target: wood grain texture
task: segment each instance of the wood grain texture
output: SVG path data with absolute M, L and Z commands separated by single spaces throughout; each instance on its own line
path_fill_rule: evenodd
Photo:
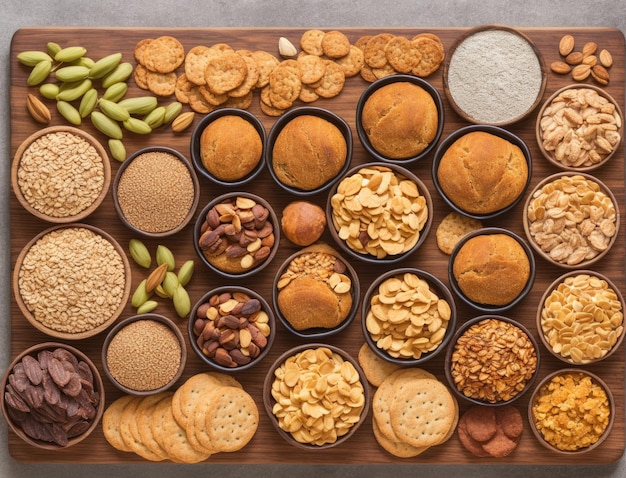
M 567 457 L 545 450 L 530 433 L 527 418 L 528 395 L 516 402 L 525 419 L 525 428 L 518 450 L 502 460 L 475 458 L 464 450 L 456 436 L 446 443 L 412 459 L 396 459 L 378 446 L 372 433 L 371 414 L 352 439 L 343 445 L 318 454 L 301 451 L 285 443 L 272 427 L 262 405 L 262 382 L 272 361 L 287 349 L 301 343 L 281 327 L 269 356 L 255 368 L 236 376 L 257 401 L 262 416 L 258 432 L 248 446 L 234 454 L 216 454 L 208 460 L 214 463 L 334 463 L 339 464 L 432 463 L 597 464 L 615 462 L 624 452 L 624 346 L 608 360 L 587 368 L 608 381 L 617 403 L 615 426 L 609 439 L 598 449 L 578 457 Z M 22 28 L 14 36 L 11 48 L 11 149 L 12 155 L 24 139 L 39 127 L 28 115 L 25 105 L 28 69 L 17 63 L 15 56 L 19 51 L 44 49 L 47 41 L 55 41 L 65 45 L 83 45 L 94 59 L 119 51 L 131 62 L 134 43 L 144 38 L 167 34 L 179 37 L 185 48 L 224 42 L 236 48 L 261 49 L 276 53 L 278 38 L 284 35 L 297 44 L 304 29 L 169 29 L 63 28 Z M 521 30 L 532 39 L 543 54 L 546 65 L 558 58 L 558 42 L 563 33 L 572 33 L 579 45 L 593 40 L 611 52 L 615 62 L 610 71 L 611 81 L 607 88 L 624 110 L 624 38 L 619 31 L 608 28 L 584 28 L 562 29 L 531 28 Z M 448 258 L 436 248 L 435 229 L 448 210 L 432 186 L 430 167 L 432 156 L 410 168 L 429 186 L 434 202 L 434 223 L 425 244 L 408 259 L 395 266 L 373 267 L 353 261 L 360 277 L 362 295 L 377 275 L 393 267 L 410 266 L 427 270 L 447 283 Z M 9 452 L 16 460 L 29 463 L 93 462 L 98 463 L 143 462 L 138 456 L 117 451 L 109 446 L 98 428 L 87 440 L 72 448 L 51 453 L 26 446 L 14 433 L 9 433 Z M 348 79 L 344 90 L 337 98 L 316 101 L 315 106 L 327 108 L 341 115 L 351 126 L 355 141 L 353 164 L 362 164 L 370 160 L 356 137 L 355 108 L 359 95 L 367 85 L 360 77 Z M 546 287 L 563 271 L 538 259 L 538 271 L 533 290 L 523 302 L 505 314 L 523 323 L 536 335 L 535 318 L 538 302 Z M 10 204 L 12 265 L 25 242 L 50 225 L 27 214 L 11 193 Z M 33 344 L 45 341 L 46 337 L 27 323 L 13 299 L 11 305 L 11 357 Z M 175 148 L 188 156 L 190 130 L 177 136 L 165 128 L 146 137 L 127 135 L 125 142 L 129 153 L 147 145 L 163 145 Z M 104 228 L 126 247 L 133 234 L 118 221 L 109 192 L 103 205 L 84 222 Z M 509 127 L 526 141 L 533 155 L 534 167 L 531 188 L 543 177 L 556 171 L 541 157 L 534 134 L 535 116 Z M 610 163 L 594 173 L 612 189 L 618 200 L 624 225 L 624 144 Z M 270 266 L 253 278 L 235 283 L 252 287 L 271 302 L 271 285 L 274 273 L 285 258 L 298 249 L 283 238 L 280 251 Z M 611 252 L 595 268 L 610 278 L 625 292 L 624 265 L 625 249 L 622 231 L 620 239 Z M 388 31 L 409 37 L 424 30 L 438 34 L 447 48 L 466 30 L 457 28 L 437 29 L 343 29 L 353 43 L 362 35 Z M 295 198 L 281 192 L 265 170 L 247 189 L 266 198 L 279 214 L 287 203 Z M 196 258 L 192 243 L 192 223 L 173 238 L 146 242 L 152 251 L 161 242 L 170 247 L 179 261 Z M 197 262 L 197 270 L 189 287 L 192 302 L 200 298 L 207 290 L 228 283 Z M 364 340 L 358 317 L 346 332 L 327 341 L 355 355 Z M 510 214 L 484 224 L 505 227 L 523 236 L 521 201 Z M 90 356 L 101 371 L 100 349 L 105 334 L 72 344 Z M 442 139 L 465 123 L 452 110 L 445 99 L 445 127 Z M 559 88 L 571 82 L 569 78 L 549 73 L 544 99 Z M 202 181 L 202 194 L 198 211 L 211 199 L 225 190 Z M 564 366 L 541 348 L 542 359 L 541 376 Z M 205 369 L 191 353 L 182 380 Z M 425 368 L 444 380 L 443 355 L 428 363 Z M 260 117 L 268 131 L 275 120 L 260 113 L 257 91 L 251 111 Z M 480 314 L 458 302 L 459 323 Z M 427 79 L 443 94 L 441 69 Z M 121 394 L 106 382 L 107 402 L 111 402 Z M 156 312 L 175 317 L 171 304 L 162 303 Z M 145 275 L 145 271 L 133 266 L 133 288 Z M 83 128 L 104 140 L 87 121 Z M 324 206 L 327 196 L 321 195 L 312 199 Z M 64 123 L 54 110 L 52 124 Z M 128 305 L 122 317 L 134 314 Z M 179 322 L 182 331 L 186 336 L 186 323 Z M 323 239 L 333 243 L 327 231 Z M 113 164 L 114 175 L 119 165 Z M 468 407 L 462 402 L 461 412 Z M 133 94 L 140 94 L 133 85 Z

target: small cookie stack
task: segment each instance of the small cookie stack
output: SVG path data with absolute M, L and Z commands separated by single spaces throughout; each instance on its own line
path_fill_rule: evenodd
M 114 401 L 103 414 L 102 425 L 104 436 L 109 444 L 120 451 L 133 452 L 145 459 L 154 462 L 168 460 L 177 463 L 198 463 L 206 460 L 215 453 L 238 451 L 250 442 L 256 432 L 259 420 L 258 409 L 254 401 L 237 380 L 228 375 L 215 372 L 207 372 L 192 376 L 175 392 L 169 391 L 147 396 L 125 395 Z
M 474 455 L 480 457 L 505 457 L 515 450 L 519 442 L 523 429 L 523 422 L 520 412 L 514 407 L 510 405 L 499 407 L 477 406 L 470 407 L 462 416 L 458 425 L 458 436 L 465 449 Z

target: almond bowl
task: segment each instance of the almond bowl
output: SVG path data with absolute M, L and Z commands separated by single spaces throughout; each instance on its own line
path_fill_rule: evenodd
M 104 412 L 105 402 L 105 392 L 102 379 L 97 367 L 83 352 L 69 345 L 56 342 L 46 342 L 29 347 L 14 358 L 4 374 L 0 403 L 4 417 L 10 429 L 27 444 L 46 450 L 57 450 L 67 448 L 77 444 L 86 439 L 97 427 Z M 79 411 L 72 417 L 68 416 L 66 409 L 71 404 Z M 68 375 L 64 378 L 57 373 L 59 366 L 63 369 L 66 365 L 71 369 L 72 373 L 67 373 L 69 369 L 62 371 Z M 24 390 L 35 390 L 36 387 L 40 393 L 29 393 Z M 61 396 L 65 406 L 65 410 L 60 406 Z M 74 399 L 80 395 L 81 401 Z

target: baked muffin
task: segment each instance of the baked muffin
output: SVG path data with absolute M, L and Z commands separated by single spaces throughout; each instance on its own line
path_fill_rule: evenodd
M 308 246 L 312 244 L 320 238 L 324 231 L 326 226 L 326 216 L 324 210 L 319 206 L 308 201 L 299 200 L 290 202 L 284 209 L 281 220 L 281 228 L 286 238 L 293 243 L 300 246 Z
M 374 92 L 365 102 L 361 115 L 361 122 L 368 139 L 374 149 L 383 155 L 391 159 L 407 159 L 416 156 L 426 149 L 436 136 L 438 125 L 438 111 L 435 103 L 431 95 L 421 87 L 409 82 L 396 82 L 384 86 Z
M 308 191 L 312 191 L 324 185 L 338 175 L 348 159 L 347 154 L 347 143 L 340 129 L 328 120 L 314 115 L 302 115 L 294 118 L 286 124 L 277 136 L 272 151 L 272 168 L 278 180 L 286 186 Z
M 258 132 L 250 122 L 237 115 L 224 115 L 209 123 L 201 134 L 200 143 L 200 152 L 203 165 L 210 174 L 223 181 L 233 181 L 241 179 L 254 170 L 262 158 L 262 141 Z
M 509 206 L 522 194 L 526 186 L 529 172 L 527 161 L 521 149 L 507 140 L 493 134 L 482 131 L 473 131 L 462 136 L 450 145 L 441 158 L 437 173 L 438 181 L 444 193 L 457 207 L 470 214 L 491 214 Z
M 300 331 L 315 328 L 331 329 L 338 326 L 347 318 L 352 307 L 352 279 L 346 275 L 346 267 L 342 260 L 333 249 L 325 245 L 316 245 L 305 249 L 291 261 L 282 273 L 277 283 L 278 292 L 277 299 L 278 310 L 283 317 L 295 330 Z
M 453 275 L 459 287 L 468 299 L 479 304 L 501 306 L 508 304 L 517 298 L 528 282 L 530 275 L 530 261 L 525 251 L 518 241 L 506 234 L 496 233 L 478 235 L 469 239 L 461 246 L 454 259 L 453 266 Z

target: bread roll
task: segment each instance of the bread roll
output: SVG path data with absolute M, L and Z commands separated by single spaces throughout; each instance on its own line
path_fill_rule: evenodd
M 512 204 L 524 191 L 529 174 L 527 161 L 521 149 L 507 140 L 493 134 L 481 131 L 474 131 L 464 135 L 451 144 L 442 157 L 437 172 L 437 178 L 445 195 L 458 207 L 469 214 L 488 214 L 496 212 Z
M 498 233 L 494 234 L 483 234 L 472 237 L 463 244 L 455 257 L 453 265 L 453 274 L 461 290 L 467 298 L 474 302 L 485 305 L 502 306 L 508 304 L 517 298 L 528 282 L 530 275 L 530 261 L 525 251 L 516 239 L 506 234 Z
M 419 86 L 409 82 L 396 82 L 383 86 L 372 94 L 365 102 L 361 116 L 362 125 L 372 147 L 381 154 L 392 159 L 406 159 L 416 156 L 426 149 L 436 136 L 438 125 L 438 111 L 432 96 L 425 90 Z
M 307 246 L 312 244 L 320 238 L 324 231 L 326 226 L 326 218 L 324 210 L 319 206 L 308 201 L 298 200 L 290 203 L 284 208 L 281 220 L 281 227 L 286 238 L 293 243 L 300 246 Z

